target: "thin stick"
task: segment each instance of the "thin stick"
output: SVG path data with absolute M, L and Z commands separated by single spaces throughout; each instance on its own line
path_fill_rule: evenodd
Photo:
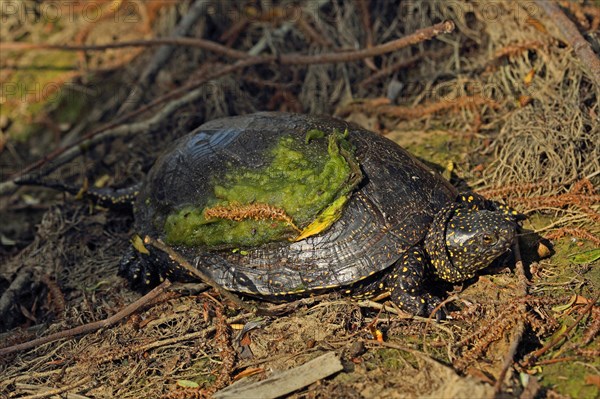
M 167 45 L 174 45 L 190 47 L 195 47 L 233 58 L 240 59 L 247 58 L 248 54 L 243 51 L 236 50 L 206 39 L 183 37 L 166 37 L 164 38 L 158 38 L 134 40 L 95 45 L 67 45 L 40 43 L 9 42 L 0 44 L 0 50 L 5 51 L 51 50 L 56 51 L 102 51 L 110 49 L 119 49 L 133 47 L 147 47 Z
M 117 353 L 109 353 L 93 358 L 93 360 L 97 365 L 118 360 L 136 353 L 143 353 L 158 348 L 182 342 L 200 338 L 206 338 L 208 334 L 212 333 L 216 331 L 216 326 L 213 325 L 202 330 L 182 335 L 178 335 L 174 337 L 170 338 L 151 342 L 147 344 L 138 346 L 136 345 L 130 346 L 125 350 L 118 351 Z M 244 319 L 254 316 L 254 312 L 247 312 L 228 318 L 225 323 L 229 324 L 236 323 Z
M 387 53 L 431 39 L 438 35 L 452 32 L 456 27 L 452 21 L 448 20 L 426 28 L 420 29 L 409 35 L 389 42 L 368 48 L 344 52 L 334 52 L 311 55 L 289 54 L 278 56 L 269 55 L 260 57 L 262 63 L 269 63 L 275 61 L 281 64 L 291 65 L 333 63 L 354 61 Z M 83 50 L 94 51 L 117 48 L 151 46 L 168 44 L 198 47 L 237 59 L 248 59 L 248 53 L 232 49 L 217 43 L 204 39 L 177 37 L 178 38 L 158 38 L 147 40 L 137 40 L 99 45 L 65 45 L 43 44 L 13 43 L 3 43 L 0 49 L 5 50 L 26 50 L 37 49 L 71 51 L 79 51 Z
M 0 356 L 1 356 L 28 349 L 64 338 L 67 338 L 82 334 L 90 333 L 99 329 L 111 326 L 134 313 L 144 306 L 151 302 L 164 292 L 171 284 L 168 280 L 166 280 L 145 295 L 112 316 L 100 321 L 90 323 L 56 333 L 19 344 L 0 349 Z
M 225 298 L 239 306 L 239 307 L 249 311 L 254 311 L 256 308 L 244 302 L 239 298 L 219 285 L 210 277 L 197 268 L 193 267 L 187 260 L 170 247 L 161 241 L 146 235 L 144 242 L 149 244 L 166 253 L 174 261 L 193 275 L 203 282 L 209 285 L 222 295 Z
M 514 363 L 514 357 L 520 343 L 525 330 L 525 322 L 524 318 L 519 316 L 519 318 L 515 327 L 508 351 L 504 357 L 502 369 L 495 383 L 494 388 L 495 393 L 500 393 L 506 375 L 509 369 Z M 519 284 L 518 286 L 519 292 L 519 296 L 523 298 L 527 295 L 528 284 L 520 251 L 518 239 L 516 239 L 513 248 L 515 259 L 515 269 Z M 524 302 L 518 306 L 519 315 L 525 314 L 526 309 L 526 303 Z
M 369 48 L 373 47 L 373 36 L 371 22 L 371 17 L 369 7 L 367 0 L 357 0 L 356 3 L 361 20 L 362 27 L 365 34 L 365 40 L 364 47 Z M 364 60 L 366 66 L 370 69 L 374 71 L 378 70 L 372 58 L 368 58 Z
M 544 0 L 536 0 L 536 4 L 545 11 L 549 18 L 558 28 L 568 43 L 573 49 L 581 61 L 582 66 L 598 90 L 600 90 L 600 60 L 594 52 L 590 43 L 582 36 L 574 23 L 568 18 L 554 1 Z
M 381 55 L 431 39 L 441 34 L 451 33 L 455 29 L 455 25 L 452 21 L 448 20 L 426 28 L 420 29 L 409 35 L 402 38 L 390 41 L 386 43 L 369 48 L 352 51 L 337 53 L 327 53 L 311 55 L 282 55 L 277 61 L 282 64 L 291 64 L 295 65 L 302 64 L 312 64 L 333 63 L 354 61 L 362 59 Z
M 87 376 L 83 378 L 63 387 L 54 389 L 44 389 L 43 392 L 31 395 L 21 397 L 21 399 L 39 399 L 48 397 L 62 394 L 71 390 L 78 387 L 88 383 L 92 380 L 90 376 Z
M 445 57 L 453 53 L 453 49 L 449 47 L 445 47 L 442 49 L 434 51 L 431 50 L 422 52 L 407 58 L 403 58 L 388 66 L 383 68 L 377 72 L 360 82 L 358 85 L 364 87 L 369 85 L 399 70 L 410 66 L 423 59 L 431 60 Z

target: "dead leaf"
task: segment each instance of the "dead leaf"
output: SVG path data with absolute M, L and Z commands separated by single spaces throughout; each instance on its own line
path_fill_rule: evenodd
M 599 388 L 600 388 L 600 375 L 586 375 L 585 378 L 585 384 L 590 385 L 594 385 Z
M 530 86 L 532 82 L 535 75 L 535 70 L 536 69 L 532 68 L 531 69 L 528 73 L 524 78 L 523 81 L 526 87 Z
M 265 372 L 264 368 L 257 367 L 255 368 L 249 368 L 245 370 L 242 371 L 233 377 L 233 380 L 236 381 L 247 377 Z

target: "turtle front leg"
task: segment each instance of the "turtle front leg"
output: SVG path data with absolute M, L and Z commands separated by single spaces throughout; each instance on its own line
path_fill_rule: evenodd
M 127 279 L 132 289 L 143 291 L 147 291 L 162 282 L 167 278 L 172 281 L 185 282 L 197 281 L 197 279 L 179 265 L 165 253 L 153 247 L 149 246 L 145 247 L 144 252 L 140 252 L 133 243 L 127 250 L 120 262 L 118 275 Z
M 426 277 L 426 271 L 428 259 L 424 254 L 424 250 L 419 247 L 414 247 L 403 253 L 396 263 L 388 269 L 384 270 L 381 278 L 370 281 L 367 283 L 359 282 L 346 292 L 351 293 L 353 297 L 358 298 L 375 296 L 380 293 L 389 292 L 391 301 L 398 305 L 402 310 L 415 315 L 425 316 L 429 316 L 436 306 L 440 303 L 440 299 L 426 292 L 424 285 Z M 436 318 L 444 318 L 444 312 L 440 310 L 436 313 Z
M 157 269 L 154 258 L 151 254 L 144 254 L 139 252 L 134 245 L 130 245 L 126 251 L 119 264 L 119 268 L 118 275 L 125 278 L 128 281 L 131 288 L 140 291 L 147 291 L 160 283 L 164 279 Z
M 389 272 L 384 276 L 383 283 L 385 289 L 390 291 L 391 295 L 391 301 L 398 305 L 401 309 L 412 314 L 423 316 L 429 316 L 440 302 L 440 299 L 432 295 L 426 291 L 424 285 L 426 278 L 426 272 L 427 258 L 423 250 L 419 247 L 413 247 L 402 254 L 401 258 L 394 264 Z M 438 310 L 436 317 L 439 319 L 445 316 L 443 310 Z

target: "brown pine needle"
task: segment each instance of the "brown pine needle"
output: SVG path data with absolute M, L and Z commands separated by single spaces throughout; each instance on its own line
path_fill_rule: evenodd
M 382 115 L 404 119 L 409 119 L 418 118 L 433 114 L 465 108 L 488 106 L 495 109 L 499 108 L 499 104 L 492 100 L 478 95 L 471 96 L 461 96 L 451 100 L 446 100 L 415 106 L 399 106 L 388 104 L 381 104 L 379 98 L 374 101 L 366 101 L 361 103 L 351 104 L 345 107 L 340 111 L 343 116 L 354 112 L 364 112 L 368 114 Z
M 568 235 L 582 239 L 588 240 L 592 242 L 597 245 L 600 245 L 600 239 L 584 229 L 578 228 L 563 227 L 555 231 L 546 235 L 546 239 L 556 240 Z
M 236 204 L 224 206 L 216 206 L 205 210 L 204 213 L 205 218 L 210 219 L 216 218 L 236 221 L 240 221 L 248 219 L 259 220 L 275 220 L 285 222 L 298 232 L 300 232 L 300 230 L 294 223 L 292 218 L 288 215 L 284 209 L 263 203 L 254 203 L 252 204 Z

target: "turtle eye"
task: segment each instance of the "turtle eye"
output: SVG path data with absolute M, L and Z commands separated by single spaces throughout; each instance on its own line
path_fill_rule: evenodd
M 489 234 L 485 234 L 482 236 L 482 240 L 484 244 L 492 244 L 495 240 L 493 236 Z

